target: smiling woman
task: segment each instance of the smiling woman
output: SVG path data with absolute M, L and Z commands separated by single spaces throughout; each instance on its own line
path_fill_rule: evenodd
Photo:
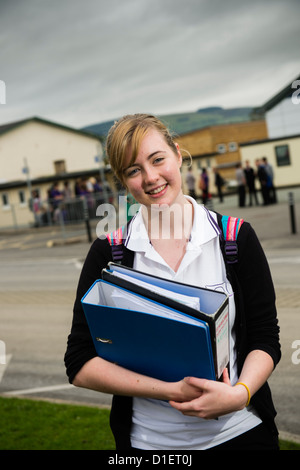
M 185 253 L 186 246 L 191 232 L 193 213 L 193 204 L 183 195 L 180 169 L 182 164 L 182 157 L 178 144 L 173 139 L 167 128 L 156 117 L 149 115 L 140 114 L 131 116 L 126 116 L 113 127 L 108 135 L 107 150 L 113 170 L 120 173 L 123 183 L 131 194 L 142 206 L 143 219 L 152 245 L 164 260 L 176 271 Z M 112 149 L 113 143 L 117 149 L 122 148 L 119 159 L 115 159 L 116 153 Z M 121 143 L 119 139 L 123 139 Z
M 267 262 L 255 233 L 247 222 L 243 223 L 239 232 L 239 259 L 238 270 L 231 269 L 229 278 L 224 261 L 220 233 L 216 229 L 219 216 L 182 193 L 181 171 L 182 159 L 180 149 L 165 126 L 154 116 L 139 114 L 124 117 L 113 126 L 108 135 L 107 152 L 112 168 L 122 183 L 141 206 L 138 212 L 129 222 L 129 229 L 124 237 L 122 262 L 125 266 L 166 279 L 200 287 L 223 285 L 228 294 L 229 306 L 230 366 L 223 371 L 222 381 L 206 380 L 200 377 L 187 377 L 177 382 L 166 382 L 126 369 L 97 356 L 80 300 L 112 258 L 112 249 L 107 239 L 95 240 L 84 264 L 78 287 L 71 332 L 65 357 L 66 366 L 70 382 L 77 386 L 88 388 L 114 395 L 111 413 L 111 425 L 116 441 L 117 449 L 133 448 L 154 450 L 227 449 L 233 450 L 278 449 L 277 430 L 274 421 L 275 413 L 267 380 L 280 358 L 280 350 L 274 290 Z M 155 348 L 156 335 L 153 339 Z

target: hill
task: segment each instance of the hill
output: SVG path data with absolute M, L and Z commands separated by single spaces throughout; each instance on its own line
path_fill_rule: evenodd
M 247 121 L 251 120 L 250 114 L 254 108 L 249 107 L 245 107 L 225 109 L 221 107 L 209 107 L 197 110 L 196 112 L 181 113 L 162 115 L 158 116 L 169 128 L 174 133 L 178 135 L 184 134 L 198 129 L 213 125 Z M 110 128 L 114 122 L 113 120 L 87 126 L 82 129 L 84 131 L 93 133 L 105 138 Z

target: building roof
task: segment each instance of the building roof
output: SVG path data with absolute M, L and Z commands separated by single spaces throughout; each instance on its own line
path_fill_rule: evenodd
M 299 75 L 291 81 L 291 82 L 265 103 L 261 106 L 257 108 L 254 108 L 252 114 L 253 117 L 259 118 L 263 117 L 265 113 L 274 107 L 283 100 L 292 96 L 292 94 L 295 92 L 295 88 L 292 88 L 292 85 L 296 80 L 300 80 L 300 75 Z
M 102 143 L 102 140 L 100 136 L 91 132 L 88 132 L 56 123 L 51 121 L 46 120 L 39 117 L 32 117 L 26 119 L 9 123 L 4 125 L 0 125 L 0 139 L 1 136 L 30 122 L 34 122 L 39 123 L 58 128 L 59 129 L 75 133 L 82 136 L 95 139 Z M 80 176 L 91 176 L 97 174 L 97 169 L 91 169 L 84 171 L 67 173 L 56 175 L 58 174 L 44 176 L 32 179 L 32 184 L 40 184 L 50 182 L 57 180 L 66 180 L 72 178 L 76 178 Z M 24 180 L 20 180 L 16 181 L 0 181 L 0 190 L 25 186 L 27 182 Z M 104 171 L 109 171 L 106 167 Z
M 77 178 L 85 177 L 98 176 L 100 171 L 96 168 L 93 169 L 71 172 L 60 174 L 55 174 L 33 178 L 31 180 L 31 184 L 35 186 L 43 184 L 52 183 L 55 181 L 62 181 L 73 180 Z M 10 181 L 0 182 L 0 191 L 15 188 L 19 188 L 24 187 L 28 184 L 26 180 L 14 180 Z M 109 173 L 111 168 L 107 166 L 103 169 L 105 173 Z
M 295 134 L 293 135 L 285 136 L 269 138 L 260 140 L 255 140 L 243 143 L 239 143 L 240 147 L 244 147 L 248 146 L 261 144 L 285 140 L 286 141 L 294 139 L 300 138 L 300 134 Z
M 83 136 L 90 137 L 94 138 L 100 141 L 102 141 L 101 137 L 94 133 L 85 131 L 70 127 L 54 122 L 38 117 L 32 117 L 18 121 L 17 121 L 2 125 L 0 125 L 0 136 L 10 131 L 30 122 L 35 122 L 47 125 L 78 134 Z

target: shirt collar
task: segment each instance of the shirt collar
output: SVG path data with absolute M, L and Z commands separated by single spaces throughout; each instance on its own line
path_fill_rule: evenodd
M 194 216 L 193 224 L 187 249 L 195 249 L 207 243 L 218 236 L 217 231 L 211 219 L 212 218 L 216 221 L 216 217 L 205 208 L 205 206 L 199 204 L 192 198 L 188 196 L 184 196 L 193 204 Z M 138 252 L 148 252 L 152 247 L 142 216 L 142 205 L 130 224 L 129 230 L 125 242 L 125 246 L 130 250 Z
M 148 251 L 148 250 L 151 245 L 151 243 L 145 226 L 142 215 L 142 205 L 136 214 L 133 218 L 130 224 L 127 236 L 125 242 L 125 246 L 130 250 L 140 252 L 144 252 Z
M 207 243 L 218 236 L 218 232 L 212 220 L 213 218 L 216 222 L 216 216 L 207 210 L 202 204 L 198 204 L 194 199 L 188 196 L 184 196 L 193 204 L 194 212 L 194 217 L 193 224 L 190 237 L 190 243 L 194 249 L 195 248 Z

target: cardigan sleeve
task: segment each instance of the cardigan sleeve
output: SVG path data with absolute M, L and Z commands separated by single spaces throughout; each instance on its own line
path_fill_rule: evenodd
M 279 337 L 279 328 L 277 316 L 275 292 L 270 270 L 265 254 L 255 232 L 249 223 L 244 223 L 240 231 L 241 241 L 239 245 L 239 261 L 237 271 L 238 282 L 242 292 L 244 316 L 246 334 L 244 340 L 248 343 L 240 346 L 246 350 L 246 354 L 255 349 L 263 350 L 272 357 L 275 367 L 279 361 L 281 356 Z
M 73 318 L 71 327 L 71 331 L 68 337 L 67 343 L 67 347 L 64 358 L 66 368 L 66 372 L 70 383 L 72 383 L 76 375 L 85 363 L 97 355 L 88 326 L 81 303 L 81 299 L 94 282 L 101 277 L 101 271 L 111 259 L 111 250 L 107 240 L 96 239 L 91 246 L 83 266 L 79 280 L 76 295 L 73 312 Z

